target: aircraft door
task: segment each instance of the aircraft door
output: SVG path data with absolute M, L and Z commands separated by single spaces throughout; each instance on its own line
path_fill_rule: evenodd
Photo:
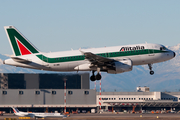
M 107 53 L 109 52 L 105 53 L 105 57 L 109 57 L 109 53 Z
M 43 56 L 42 57 L 42 58 L 43 63 L 41 64 L 47 67 L 49 66 L 48 59 L 47 57 Z
M 150 56 L 154 56 L 154 52 L 153 45 L 152 47 L 148 49 L 149 55 Z

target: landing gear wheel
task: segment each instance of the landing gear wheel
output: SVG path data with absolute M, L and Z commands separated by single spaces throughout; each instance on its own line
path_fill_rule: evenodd
M 96 80 L 100 80 L 101 79 L 101 75 L 98 73 L 96 76 Z
M 96 80 L 96 76 L 94 74 L 95 71 L 92 71 L 92 76 L 90 78 L 91 81 L 95 81 Z
M 153 75 L 154 73 L 154 71 L 152 69 L 152 64 L 148 64 L 150 71 L 150 75 Z
M 150 74 L 153 75 L 154 73 L 154 71 L 150 71 Z
M 95 81 L 96 80 L 96 76 L 94 75 L 93 74 L 90 78 L 91 81 Z

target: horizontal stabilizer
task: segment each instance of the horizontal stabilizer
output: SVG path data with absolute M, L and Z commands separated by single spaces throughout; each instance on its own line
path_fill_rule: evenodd
M 32 62 L 28 60 L 27 60 L 17 57 L 11 57 L 14 61 L 22 63 L 27 63 L 25 64 L 30 63 Z

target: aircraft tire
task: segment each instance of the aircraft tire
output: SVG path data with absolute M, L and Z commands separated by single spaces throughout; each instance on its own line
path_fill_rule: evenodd
M 102 77 L 99 73 L 96 75 L 96 80 L 100 80 Z
M 153 75 L 154 73 L 154 71 L 150 71 L 150 75 Z
M 95 81 L 96 79 L 96 78 L 93 74 L 90 78 L 91 81 Z

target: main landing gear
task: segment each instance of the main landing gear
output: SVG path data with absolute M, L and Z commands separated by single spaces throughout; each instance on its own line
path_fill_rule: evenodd
M 152 69 L 152 64 L 148 64 L 150 71 L 150 75 L 153 75 L 154 73 L 154 71 Z
M 99 72 L 95 75 L 94 74 L 95 71 L 93 69 L 92 74 L 92 76 L 90 78 L 91 81 L 100 80 L 101 78 L 101 76 Z

